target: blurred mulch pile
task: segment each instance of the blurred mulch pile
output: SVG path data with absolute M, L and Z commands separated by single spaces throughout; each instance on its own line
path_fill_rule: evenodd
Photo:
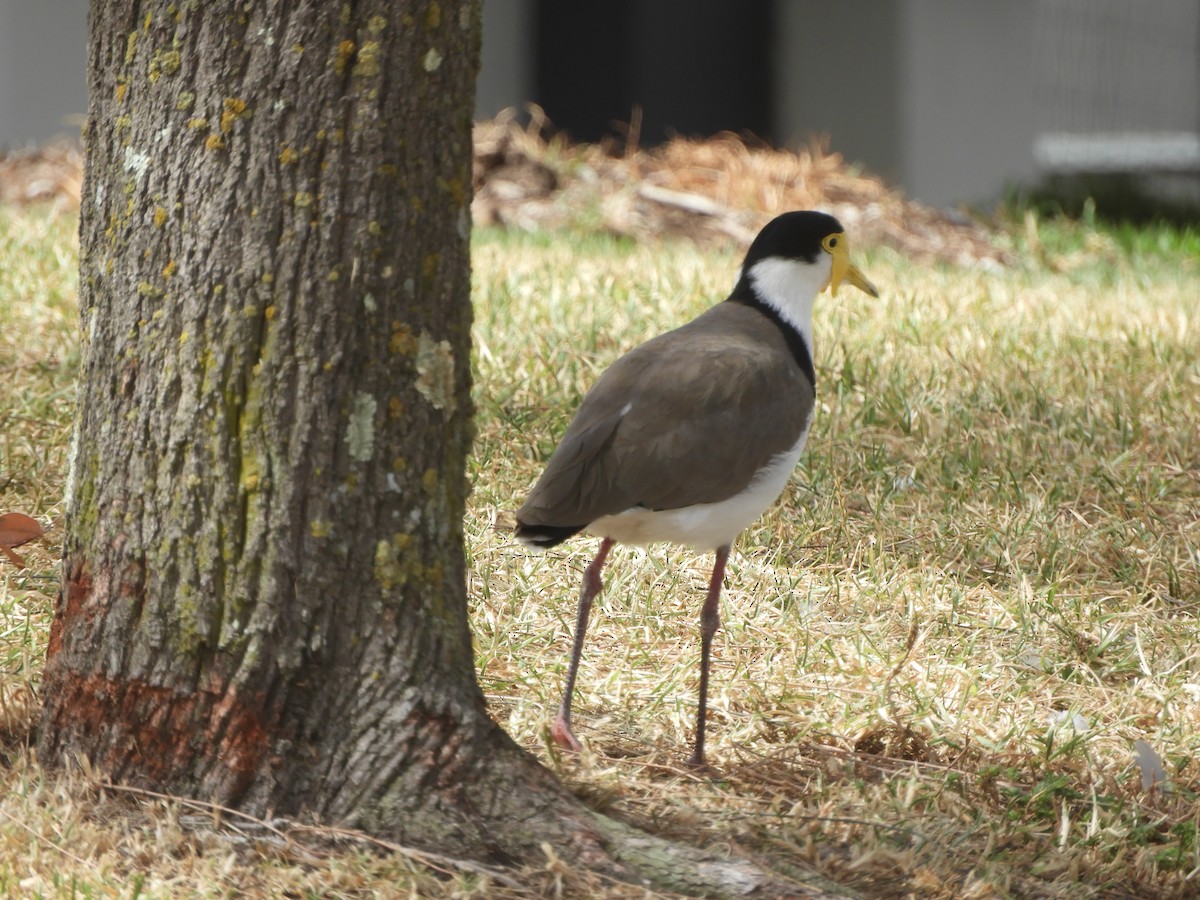
M 730 133 L 702 140 L 675 138 L 659 148 L 618 153 L 603 145 L 573 145 L 560 136 L 544 137 L 546 121 L 535 108 L 529 126 L 519 126 L 511 113 L 475 125 L 474 189 L 473 217 L 476 225 L 500 225 L 528 230 L 552 229 L 567 226 L 599 227 L 640 240 L 675 235 L 706 245 L 728 245 L 731 239 L 744 247 L 769 219 L 789 209 L 821 208 L 835 215 L 858 242 L 890 246 L 915 259 L 944 261 L 969 266 L 995 267 L 1010 262 L 1007 252 L 995 243 L 987 228 L 965 217 L 918 204 L 876 178 L 849 166 L 840 155 L 815 148 L 795 153 L 752 144 Z
M 20 205 L 43 202 L 58 202 L 78 207 L 82 184 L 82 156 L 77 143 L 64 140 L 40 147 L 6 152 L 0 148 L 0 202 Z
M 858 241 L 892 247 L 913 258 L 987 267 L 1009 263 L 1009 257 L 980 223 L 913 202 L 875 177 L 853 169 L 840 155 L 814 148 L 796 153 L 752 145 L 729 133 L 703 140 L 676 138 L 656 149 L 614 152 L 612 146 L 568 143 L 562 136 L 545 137 L 546 121 L 535 108 L 530 125 L 522 128 L 510 113 L 475 126 L 474 189 L 473 215 L 476 223 L 540 231 L 568 227 L 602 229 L 644 241 L 665 236 L 686 238 L 707 246 L 747 245 L 760 228 L 777 213 L 791 209 L 822 208 L 836 215 Z M 0 203 L 60 202 L 78 206 L 82 181 L 81 156 L 78 145 L 66 141 L 0 155 Z

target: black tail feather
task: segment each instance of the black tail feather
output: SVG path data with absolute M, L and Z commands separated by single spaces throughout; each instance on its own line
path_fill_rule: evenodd
M 515 535 L 519 541 L 529 546 L 539 548 L 549 548 L 559 544 L 581 531 L 585 526 L 581 525 L 575 526 L 534 525 L 518 521 L 515 530 Z

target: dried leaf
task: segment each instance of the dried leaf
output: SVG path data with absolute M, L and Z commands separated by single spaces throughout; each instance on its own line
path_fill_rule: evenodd
M 19 513 L 7 513 L 0 516 L 0 552 L 19 568 L 25 568 L 25 561 L 20 555 L 13 552 L 13 548 L 17 547 L 42 536 L 43 530 L 36 520 L 26 515 Z
M 18 568 L 25 568 L 25 560 L 19 554 L 0 543 L 0 552 L 4 555 Z
M 11 548 L 20 546 L 43 535 L 43 530 L 38 522 L 31 517 L 20 513 L 7 513 L 0 516 L 0 544 Z

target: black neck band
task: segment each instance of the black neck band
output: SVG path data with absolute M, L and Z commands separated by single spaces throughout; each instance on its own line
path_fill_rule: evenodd
M 815 390 L 816 384 L 814 364 L 809 350 L 802 335 L 795 327 L 785 320 L 778 310 L 761 300 L 752 287 L 743 283 L 738 285 L 728 302 L 737 302 L 755 309 L 769 319 L 778 327 L 785 339 L 794 359 Z

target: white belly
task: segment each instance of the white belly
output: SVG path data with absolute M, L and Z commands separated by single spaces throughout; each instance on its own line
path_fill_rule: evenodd
M 700 550 L 712 550 L 732 543 L 739 533 L 751 524 L 778 498 L 794 469 L 807 437 L 810 421 L 793 447 L 773 457 L 744 490 L 726 500 L 658 511 L 637 507 L 595 520 L 583 530 L 597 536 L 612 538 L 622 544 L 640 545 L 661 541 L 688 545 Z

